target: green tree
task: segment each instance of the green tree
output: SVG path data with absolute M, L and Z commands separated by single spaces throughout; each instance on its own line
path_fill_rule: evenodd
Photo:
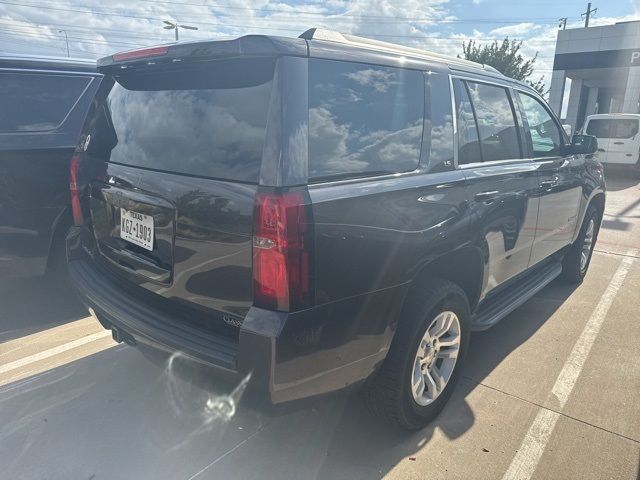
M 533 58 L 526 59 L 520 52 L 522 46 L 522 42 L 511 40 L 507 37 L 501 43 L 496 40 L 489 44 L 479 45 L 473 40 L 462 43 L 463 51 L 463 58 L 493 67 L 506 76 L 529 83 L 532 87 L 542 95 L 545 91 L 544 75 L 536 81 L 530 80 L 538 55 L 538 51 Z

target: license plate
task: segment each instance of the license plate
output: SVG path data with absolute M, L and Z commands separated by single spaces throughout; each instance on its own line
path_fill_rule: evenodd
M 153 217 L 121 208 L 121 222 L 120 237 L 125 240 L 151 251 L 153 250 L 154 228 Z

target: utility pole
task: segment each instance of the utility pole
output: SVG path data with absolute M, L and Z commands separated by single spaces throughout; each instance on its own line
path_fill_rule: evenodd
M 597 8 L 591 9 L 591 2 L 589 2 L 588 5 L 587 10 L 586 12 L 581 14 L 581 17 L 585 19 L 585 28 L 589 27 L 589 22 L 591 15 L 596 13 L 597 12 Z
M 191 26 L 179 24 L 176 22 L 172 22 L 164 20 L 163 23 L 167 24 L 162 28 L 169 30 L 171 30 L 171 29 L 175 31 L 175 41 L 178 42 L 179 38 L 179 28 L 182 28 L 190 30 L 198 30 L 198 27 Z
M 559 27 L 557 28 L 562 28 L 562 30 L 566 30 L 566 26 L 568 19 L 568 17 L 563 17 L 559 19 Z
M 64 30 L 58 30 L 58 33 L 64 33 L 66 42 L 66 47 L 67 55 L 68 59 L 70 57 L 69 52 L 69 46 L 67 32 Z

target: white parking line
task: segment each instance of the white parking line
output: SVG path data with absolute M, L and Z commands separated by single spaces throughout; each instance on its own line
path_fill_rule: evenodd
M 37 353 L 3 365 L 0 365 L 0 374 L 2 374 L 25 366 L 30 364 L 56 355 L 103 338 L 111 336 L 111 330 L 104 330 L 55 347 Z
M 586 360 L 610 308 L 628 273 L 637 253 L 637 250 L 631 250 L 628 257 L 624 258 L 584 328 L 573 349 L 556 380 L 551 392 L 552 396 L 557 399 L 560 411 L 564 407 L 575 385 Z M 560 414 L 543 408 L 538 413 L 504 476 L 502 480 L 527 480 L 531 478 L 537 467 L 545 448 L 559 418 Z

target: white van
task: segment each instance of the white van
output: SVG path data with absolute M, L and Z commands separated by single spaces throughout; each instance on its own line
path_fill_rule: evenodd
M 640 133 L 640 114 L 598 114 L 588 116 L 583 129 L 584 134 L 596 136 L 598 143 L 598 159 L 603 163 L 632 165 L 637 167 L 636 173 L 640 173 Z

